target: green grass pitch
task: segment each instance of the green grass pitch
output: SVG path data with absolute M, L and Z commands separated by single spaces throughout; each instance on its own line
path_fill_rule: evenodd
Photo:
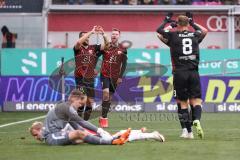
M 161 118 L 155 119 L 151 119 L 147 116 L 151 113 L 141 113 L 140 118 L 138 118 L 136 113 L 111 113 L 109 118 L 110 124 L 108 131 L 112 132 L 129 127 L 137 129 L 143 126 L 147 127 L 150 131 L 157 130 L 164 134 L 166 139 L 166 143 L 162 143 L 154 141 L 141 141 L 128 143 L 122 146 L 111 146 L 91 145 L 87 144 L 71 146 L 47 146 L 46 144 L 37 142 L 30 136 L 27 130 L 31 122 L 4 127 L 0 129 L 0 160 L 148 160 L 202 160 L 237 160 L 240 156 L 240 152 L 239 148 L 240 144 L 240 115 L 237 113 L 204 113 L 202 117 L 202 123 L 205 133 L 205 139 L 201 140 L 195 135 L 195 140 L 184 140 L 179 137 L 180 131 L 179 122 L 175 120 L 175 113 L 154 113 L 156 116 L 160 114 Z M 19 121 L 43 115 L 45 113 L 0 113 L 0 125 L 12 122 Z M 91 121 L 95 124 L 97 124 L 97 118 Z

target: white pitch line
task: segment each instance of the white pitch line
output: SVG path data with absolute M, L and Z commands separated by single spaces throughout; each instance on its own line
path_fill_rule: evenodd
M 30 122 L 36 120 L 45 118 L 45 116 L 40 116 L 38 117 L 37 117 L 25 120 L 19 121 L 14 122 L 1 125 L 0 124 L 0 128 L 6 127 L 9 126 L 23 123 Z

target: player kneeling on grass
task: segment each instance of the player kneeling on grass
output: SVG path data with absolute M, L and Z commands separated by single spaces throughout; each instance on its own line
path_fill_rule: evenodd
M 86 121 L 79 117 L 77 113 L 77 109 L 85 104 L 87 99 L 86 95 L 82 92 L 80 90 L 74 89 L 71 93 L 67 102 L 58 103 L 55 108 L 49 111 L 45 119 L 44 124 L 37 122 L 33 123 L 29 130 L 32 136 L 37 140 L 44 141 L 50 145 L 62 145 L 77 144 L 83 141 L 83 142 L 91 144 L 112 145 L 120 145 L 124 144 L 127 140 L 131 129 L 126 130 L 120 137 L 115 138 L 111 138 L 112 136 L 101 128 L 98 128 L 94 125 Z M 70 126 L 74 128 L 73 130 L 66 129 L 66 126 Z M 90 134 L 87 130 L 97 133 L 97 135 Z

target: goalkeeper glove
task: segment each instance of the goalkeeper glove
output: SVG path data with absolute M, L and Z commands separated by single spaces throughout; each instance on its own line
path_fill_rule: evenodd
M 195 24 L 194 23 L 193 18 L 193 14 L 190 12 L 186 12 L 186 16 L 188 17 L 189 23 L 191 25 Z
M 177 23 L 178 22 L 174 21 L 172 22 L 171 22 L 170 26 L 173 28 L 177 27 Z
M 170 11 L 165 17 L 164 21 L 168 23 L 172 22 L 174 20 L 171 20 L 171 19 L 173 15 L 172 11 L 171 13 Z

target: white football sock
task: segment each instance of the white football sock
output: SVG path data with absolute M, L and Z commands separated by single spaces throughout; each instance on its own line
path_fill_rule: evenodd
M 131 132 L 128 139 L 130 140 L 128 141 L 140 140 L 144 140 L 154 138 L 154 134 L 152 133 L 141 133 L 143 132 L 139 133 L 140 132 L 136 133 L 133 133 Z
M 127 131 L 125 130 L 120 130 L 120 131 L 116 133 L 113 135 L 111 135 L 115 138 L 117 138 L 117 137 Z M 142 133 L 142 130 L 131 130 L 130 135 L 133 134 L 137 134 Z

